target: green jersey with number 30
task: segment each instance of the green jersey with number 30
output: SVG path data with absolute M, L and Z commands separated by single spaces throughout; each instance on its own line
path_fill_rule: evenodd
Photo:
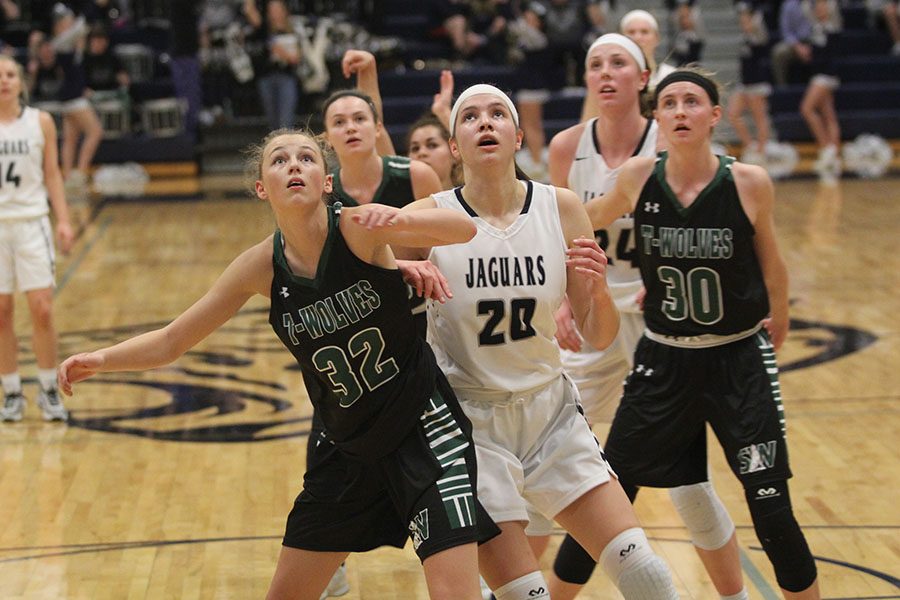
M 705 334 L 729 335 L 753 328 L 768 314 L 769 307 L 766 287 L 754 247 L 754 229 L 742 207 L 731 171 L 734 158 L 720 156 L 718 169 L 713 179 L 689 206 L 683 207 L 665 180 L 666 152 L 658 158 L 653 172 L 641 191 L 634 213 L 640 271 L 647 292 L 644 304 L 644 316 L 648 328 L 658 334 L 674 336 L 693 336 Z
M 412 315 L 408 309 L 406 286 L 399 271 L 386 269 L 364 262 L 348 248 L 339 228 L 340 204 L 328 208 L 329 232 L 314 279 L 293 275 L 286 260 L 280 230 L 274 236 L 273 276 L 269 321 L 276 333 L 297 360 L 306 376 L 314 375 L 327 393 L 311 399 L 334 443 L 350 455 L 373 459 L 391 452 L 417 420 L 434 388 L 436 373 L 435 358 L 427 344 L 416 333 Z

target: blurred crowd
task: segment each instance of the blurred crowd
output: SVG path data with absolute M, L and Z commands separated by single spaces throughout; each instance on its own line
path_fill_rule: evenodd
M 392 35 L 382 27 L 391 3 L 384 0 L 67 0 L 0 0 L 0 48 L 26 65 L 32 102 L 41 103 L 60 119 L 65 143 L 62 154 L 64 177 L 78 185 L 101 139 L 137 132 L 165 135 L 183 131 L 192 136 L 199 127 L 233 119 L 248 103 L 263 113 L 270 128 L 292 125 L 300 114 L 315 112 L 314 100 L 347 83 L 339 77 L 341 56 L 349 48 L 362 48 L 385 60 L 411 61 L 402 51 L 407 44 L 427 44 L 430 59 L 455 65 L 510 65 L 517 69 L 517 101 L 522 111 L 531 164 L 538 172 L 545 161 L 541 108 L 551 93 L 582 86 L 585 52 L 593 38 L 617 30 L 638 40 L 657 79 L 673 66 L 703 62 L 705 38 L 701 0 L 666 0 L 653 6 L 626 0 L 427 0 L 415 4 L 425 25 L 413 35 Z M 741 81 L 729 112 L 750 160 L 763 155 L 768 135 L 765 100 L 773 86 L 810 81 L 811 90 L 799 108 L 827 159 L 836 134 L 832 92 L 838 83 L 830 66 L 835 40 L 841 33 L 841 0 L 736 0 L 733 6 L 743 34 L 740 64 Z M 897 0 L 866 0 L 871 27 L 889 33 L 892 53 L 900 56 L 900 25 Z M 754 118 L 753 136 L 740 118 L 745 111 Z

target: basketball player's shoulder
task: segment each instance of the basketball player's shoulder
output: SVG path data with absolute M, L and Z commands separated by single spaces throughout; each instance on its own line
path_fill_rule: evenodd
M 549 152 L 567 155 L 574 154 L 579 142 L 588 122 L 581 122 L 567 128 L 555 134 L 551 140 L 549 147 Z

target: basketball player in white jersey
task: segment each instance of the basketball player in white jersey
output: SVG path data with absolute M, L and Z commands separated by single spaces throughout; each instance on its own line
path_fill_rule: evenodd
M 586 60 L 586 87 L 599 116 L 560 132 L 551 141 L 549 159 L 551 183 L 573 190 L 584 203 L 613 189 L 622 164 L 632 156 L 654 157 L 657 150 L 658 126 L 655 120 L 643 117 L 641 110 L 641 95 L 647 86 L 649 73 L 646 59 L 640 47 L 628 37 L 618 34 L 606 34 L 597 39 L 589 49 Z M 633 354 L 645 327 L 637 296 L 643 289 L 635 248 L 633 217 L 629 214 L 617 219 L 610 227 L 595 232 L 597 241 L 607 254 L 607 282 L 622 318 L 616 341 L 606 349 L 598 350 L 578 335 L 566 301 L 557 314 L 558 335 L 564 367 L 578 387 L 586 415 L 591 423 L 611 423 L 622 394 L 623 382 L 632 366 Z M 708 480 L 701 484 L 671 488 L 670 495 L 691 534 L 693 543 L 718 591 L 725 598 L 746 598 L 742 577 L 734 525 Z M 588 580 L 596 562 L 568 535 L 561 544 L 550 581 L 550 590 L 554 599 L 572 598 Z M 528 534 L 546 534 L 549 526 L 535 521 Z M 625 489 L 632 499 L 637 489 Z
M 503 533 L 479 548 L 480 569 L 498 600 L 532 600 L 549 597 L 547 586 L 524 534 L 530 505 L 572 532 L 602 566 L 626 598 L 677 598 L 667 564 L 654 554 L 629 503 L 581 412 L 576 388 L 563 371 L 555 336 L 554 313 L 567 293 L 581 332 L 595 347 L 606 347 L 615 337 L 619 319 L 605 279 L 605 257 L 595 241 L 580 200 L 568 190 L 515 178 L 514 156 L 523 139 L 512 100 L 494 86 L 480 84 L 463 91 L 451 110 L 451 150 L 463 163 L 465 186 L 432 195 L 433 204 L 467 213 L 477 226 L 476 238 L 451 252 L 434 247 L 428 257 L 446 277 L 455 296 L 445 304 L 430 302 L 428 310 L 428 338 L 472 425 L 479 467 L 478 492 L 486 509 Z
M 50 114 L 25 105 L 24 77 L 21 66 L 11 57 L 0 54 L 0 377 L 5 395 L 0 417 L 4 421 L 19 421 L 23 418 L 25 403 L 17 361 L 17 340 L 13 329 L 14 295 L 16 291 L 24 292 L 28 302 L 33 328 L 33 349 L 36 357 L 40 387 L 38 403 L 46 420 L 66 420 L 69 416 L 57 393 L 56 380 L 57 344 L 52 315 L 53 288 L 55 283 L 53 237 L 49 218 L 48 200 L 56 218 L 56 235 L 62 251 L 69 252 L 74 237 L 69 217 L 58 160 L 56 127 Z

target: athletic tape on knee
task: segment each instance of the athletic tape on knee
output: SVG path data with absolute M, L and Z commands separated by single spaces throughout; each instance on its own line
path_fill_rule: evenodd
M 540 571 L 536 571 L 520 577 L 502 586 L 493 592 L 494 595 L 497 600 L 538 600 L 550 598 L 548 586 Z
M 773 567 L 779 586 L 785 590 L 792 592 L 800 592 L 810 587 L 816 579 L 817 575 L 816 565 L 805 538 L 793 514 L 786 481 L 782 481 L 746 488 L 745 493 L 757 536 Z
M 669 489 L 669 495 L 676 509 L 689 532 L 693 544 L 700 549 L 711 551 L 720 549 L 730 540 L 735 530 L 734 524 L 723 504 L 715 492 L 710 482 L 698 483 Z
M 568 583 L 582 585 L 586 584 L 590 578 L 597 564 L 587 551 L 582 547 L 568 533 L 560 545 L 554 564 L 554 572 L 561 581 Z
M 665 599 L 677 599 L 678 595 L 673 583 L 671 573 L 665 562 L 652 551 L 644 531 L 640 528 L 631 528 L 617 535 L 603 550 L 599 561 L 604 570 L 616 585 L 626 600 Z

